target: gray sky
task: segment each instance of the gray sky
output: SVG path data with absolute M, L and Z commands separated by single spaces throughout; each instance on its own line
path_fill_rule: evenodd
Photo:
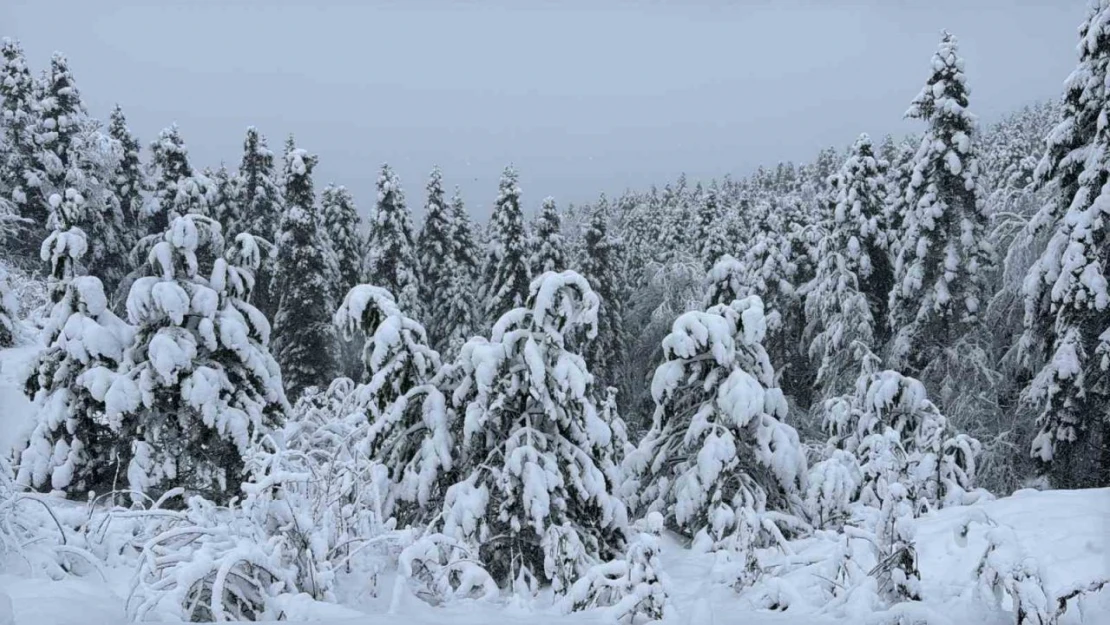
M 330 180 L 350 187 L 363 211 L 373 202 L 377 167 L 386 160 L 399 171 L 411 206 L 420 212 L 428 169 L 438 162 L 449 185 L 459 184 L 473 213 L 485 217 L 494 198 L 501 169 L 509 161 L 516 163 L 529 212 L 548 194 L 565 204 L 668 181 L 684 170 L 693 179 L 746 174 L 760 164 L 809 160 L 825 145 L 847 146 L 863 130 L 877 136 L 917 129 L 900 117 L 925 80 L 942 27 L 958 36 L 972 91 L 972 108 L 985 123 L 1028 102 L 1057 97 L 1075 62 L 1076 29 L 1086 13 L 1083 0 L 946 0 L 708 1 L 533 0 L 362 2 L 351 0 L 224 0 L 1 0 L 0 34 L 20 37 L 37 72 L 55 49 L 66 53 L 90 111 L 103 119 L 118 100 L 144 146 L 169 122 L 179 123 L 194 165 L 238 164 L 244 128 L 256 124 L 279 153 L 286 133 L 295 132 L 300 146 L 319 154 L 318 189 Z

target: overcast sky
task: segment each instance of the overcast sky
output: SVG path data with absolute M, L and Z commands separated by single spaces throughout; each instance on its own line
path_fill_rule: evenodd
M 957 36 L 971 86 L 971 108 L 986 123 L 1026 103 L 1060 96 L 1061 84 L 1075 64 L 1076 31 L 1086 12 L 1083 0 L 1022 0 L 630 1 L 608 0 L 511 1 L 197 0 L 0 0 L 0 34 L 20 38 L 37 72 L 55 49 L 66 53 L 90 112 L 103 119 L 118 101 L 144 146 L 168 123 L 178 122 L 195 166 L 238 164 L 245 127 L 256 124 L 278 152 L 287 133 L 294 132 L 299 146 L 320 154 L 317 189 L 330 180 L 350 187 L 363 210 L 373 202 L 377 167 L 388 160 L 399 171 L 411 207 L 420 211 L 428 169 L 438 162 L 449 185 L 459 184 L 473 213 L 485 217 L 496 194 L 500 171 L 510 160 L 517 166 L 529 212 L 548 194 L 563 203 L 588 201 L 598 194 L 668 182 L 683 170 L 693 179 L 746 174 L 760 164 L 809 160 L 824 145 L 846 146 L 864 130 L 875 136 L 917 129 L 900 117 L 929 75 L 929 61 L 944 27 Z

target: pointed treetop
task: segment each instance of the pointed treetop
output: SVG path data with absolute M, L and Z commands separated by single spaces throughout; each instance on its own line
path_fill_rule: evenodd
M 905 116 L 909 118 L 927 120 L 932 118 L 938 112 L 942 115 L 962 115 L 964 110 L 968 105 L 968 96 L 970 91 L 966 83 L 963 60 L 958 54 L 958 45 L 955 37 L 946 31 L 942 31 L 943 37 L 932 60 L 933 73 L 920 93 L 913 101 Z

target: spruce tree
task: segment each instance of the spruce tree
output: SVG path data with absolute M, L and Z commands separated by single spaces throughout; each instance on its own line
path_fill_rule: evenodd
M 582 262 L 582 274 L 600 300 L 597 323 L 597 336 L 585 346 L 584 355 L 590 369 L 603 385 L 614 385 L 616 371 L 623 359 L 625 341 L 623 319 L 624 306 L 622 285 L 620 281 L 619 258 L 614 249 L 614 242 L 608 234 L 607 215 L 601 207 L 595 209 L 584 236 L 585 247 Z
M 185 195 L 189 192 L 184 188 L 189 180 L 193 178 L 194 172 L 188 160 L 187 149 L 175 123 L 160 132 L 157 140 L 151 143 L 151 169 L 149 177 L 152 181 L 152 195 L 144 211 L 148 234 L 155 235 L 166 232 L 173 215 L 185 214 L 179 211 L 179 194 Z
M 1110 486 L 1110 324 L 1110 293 L 1106 287 L 1110 274 L 1110 229 L 1106 222 L 1105 207 L 1110 169 L 1105 156 L 1110 143 L 1105 130 L 1105 111 L 1108 101 L 1104 87 L 1110 55 L 1110 2 L 1093 2 L 1086 20 L 1080 27 L 1079 65 L 1065 83 L 1062 119 L 1048 137 L 1046 151 L 1035 171 L 1037 188 L 1053 190 L 1049 201 L 1031 220 L 1031 229 L 1050 232 L 1048 244 L 1025 277 L 1025 333 L 1021 343 L 1031 363 L 1042 366 L 1027 391 L 1028 399 L 1040 408 L 1039 432 L 1032 443 L 1032 456 L 1049 469 L 1055 485 L 1062 488 Z
M 78 276 L 66 283 L 64 294 L 54 305 L 44 329 L 48 347 L 38 360 L 35 371 L 27 383 L 26 392 L 33 399 L 36 411 L 34 428 L 19 455 L 17 483 L 26 487 L 45 490 L 61 490 L 77 499 L 86 499 L 90 491 L 102 493 L 124 487 L 130 456 L 130 440 L 124 440 L 120 421 L 106 415 L 105 396 L 135 332 L 111 311 L 100 280 L 90 276 Z
M 566 252 L 567 243 L 561 232 L 561 218 L 556 206 L 554 198 L 548 197 L 544 199 L 534 232 L 534 240 L 530 265 L 532 274 L 537 276 L 548 271 L 560 272 L 565 270 L 567 265 Z
M 398 177 L 387 164 L 383 164 L 377 183 L 378 197 L 374 213 L 370 244 L 369 282 L 386 289 L 396 296 L 399 305 L 416 318 L 422 318 L 421 302 L 419 296 L 419 280 L 411 215 L 406 205 L 403 191 Z
M 451 204 L 452 223 L 451 244 L 454 272 L 445 297 L 447 302 L 445 322 L 442 329 L 444 355 L 454 355 L 458 350 L 480 327 L 478 301 L 477 294 L 480 251 L 473 223 L 467 213 L 458 188 L 456 188 Z
M 134 499 L 155 498 L 174 486 L 222 504 L 239 495 L 239 487 L 245 479 L 243 458 L 256 439 L 279 428 L 288 407 L 281 384 L 281 372 L 269 352 L 269 321 L 247 302 L 262 250 L 252 236 L 240 234 L 226 249 L 220 225 L 207 217 L 188 213 L 177 217 L 147 256 L 149 274 L 134 281 L 127 302 L 128 316 L 137 334 L 105 396 L 105 411 L 109 422 L 121 424 L 117 443 L 130 444 L 130 461 L 126 476 Z
M 267 146 L 266 139 L 252 126 L 246 131 L 241 162 L 236 177 L 236 203 L 241 215 L 233 224 L 227 224 L 228 233 L 248 232 L 275 245 L 279 239 L 283 207 L 282 193 L 275 170 L 274 154 Z M 264 258 L 257 276 L 257 285 L 252 295 L 254 304 L 269 317 L 276 315 L 279 297 L 276 288 L 275 270 L 276 258 L 271 254 Z
M 910 210 L 904 217 L 901 244 L 895 266 L 895 284 L 890 296 L 890 324 L 896 334 L 891 353 L 891 365 L 916 372 L 938 357 L 940 351 L 956 342 L 980 319 L 981 308 L 985 305 L 985 276 L 992 262 L 992 248 L 985 232 L 987 218 L 979 186 L 978 154 L 973 141 L 975 121 L 967 110 L 968 94 L 962 59 L 958 56 L 956 40 L 945 32 L 933 61 L 934 72 L 905 115 L 925 121 L 928 126 L 913 162 L 913 174 L 905 196 Z
M 511 165 L 504 169 L 500 182 L 498 197 L 496 201 L 489 228 L 491 238 L 482 271 L 482 293 L 483 309 L 486 326 L 490 325 L 505 313 L 524 304 L 529 284 L 529 255 L 527 249 L 527 238 L 520 201 L 521 191 L 517 182 L 517 173 Z
M 879 330 L 884 327 L 887 299 L 892 283 L 892 270 L 888 249 L 889 240 L 884 219 L 886 184 L 867 135 L 862 135 L 853 146 L 849 157 L 835 176 L 830 179 L 830 189 L 833 194 L 830 230 L 821 242 L 815 278 L 804 287 L 807 331 L 812 338 L 809 349 L 810 356 L 818 366 L 817 379 L 826 397 L 843 392 L 859 368 L 859 358 L 884 342 Z
M 240 213 L 237 201 L 236 181 L 222 162 L 220 167 L 214 171 L 206 168 L 203 176 L 210 181 L 211 191 L 209 202 L 209 215 L 223 226 L 225 224 L 236 224 L 240 218 Z M 232 239 L 238 233 L 235 229 L 228 227 L 225 231 L 225 237 Z
M 337 337 L 331 318 L 335 305 L 332 296 L 329 250 L 317 225 L 319 221 L 312 180 L 312 171 L 318 159 L 302 149 L 294 148 L 287 156 L 285 205 L 278 244 L 276 291 L 280 297 L 275 323 L 275 353 L 281 368 L 288 396 L 296 398 L 308 386 L 326 387 L 337 374 Z
M 720 257 L 726 250 L 719 248 L 723 241 L 720 235 L 722 224 L 725 220 L 725 216 L 719 205 L 719 192 L 715 181 L 707 190 L 700 192 L 697 199 L 698 203 L 696 229 L 694 243 L 696 254 L 701 261 L 704 270 L 707 271 L 712 268 Z
M 0 189 L 4 199 L 14 204 L 14 213 L 20 217 L 28 220 L 32 235 L 22 236 L 12 242 L 26 253 L 33 250 L 45 231 L 49 210 L 36 197 L 37 180 L 34 156 L 37 149 L 34 138 L 38 115 L 35 97 L 35 83 L 26 62 L 23 50 L 18 42 L 5 37 L 0 44 L 0 113 L 3 117 L 2 126 L 6 151 L 0 158 Z
M 277 241 L 282 215 L 282 193 L 278 185 L 273 153 L 267 146 L 266 139 L 253 127 L 248 127 L 244 141 L 242 157 L 237 175 L 237 201 L 242 215 L 240 222 L 227 225 L 229 233 L 247 232 L 270 241 Z
M 440 355 L 429 346 L 424 328 L 416 321 L 404 315 L 389 291 L 370 285 L 357 285 L 347 293 L 334 318 L 344 336 L 351 339 L 356 333 L 367 337 L 363 353 L 366 382 L 354 390 L 355 408 L 368 425 L 354 444 L 358 453 L 379 463 L 389 471 L 391 486 L 386 498 L 387 507 L 406 525 L 428 519 L 428 504 L 442 504 L 442 489 L 437 487 L 438 476 L 453 467 L 453 437 L 449 427 L 446 398 L 432 380 L 441 370 Z
M 782 391 L 774 385 L 774 370 L 762 345 L 766 327 L 761 300 L 753 296 L 682 314 L 673 324 L 671 333 L 663 340 L 664 361 L 655 371 L 651 391 L 656 406 L 651 429 L 625 463 L 632 474 L 624 492 L 639 514 L 659 511 L 673 528 L 694 539 L 701 548 L 734 550 L 751 563 L 758 537 L 767 530 L 763 520 L 768 510 L 789 511 L 789 501 L 800 492 L 806 470 L 805 454 L 794 429 L 784 422 L 788 408 Z
M 40 85 L 37 108 L 39 115 L 34 127 L 37 198 L 52 214 L 56 204 L 65 203 L 74 205 L 66 210 L 68 225 L 81 228 L 87 236 L 87 252 L 82 261 L 81 271 L 99 276 L 111 291 L 127 271 L 119 259 L 127 253 L 127 234 L 118 199 L 113 192 L 111 180 L 116 170 L 121 154 L 119 146 L 101 133 L 98 123 L 89 118 L 65 57 L 55 52 Z
M 111 181 L 112 191 L 119 203 L 125 229 L 125 249 L 130 250 L 144 233 L 140 228 L 139 221 L 142 215 L 143 193 L 147 186 L 147 182 L 140 155 L 140 141 L 132 135 L 121 107 L 117 104 L 112 111 L 108 128 L 108 135 L 120 145 L 121 156 Z
M 590 371 L 582 357 L 570 350 L 569 336 L 582 332 L 593 335 L 599 301 L 583 277 L 568 271 L 558 274 L 548 272 L 532 282 L 525 306 L 509 311 L 494 324 L 490 339 L 474 338 L 464 346 L 458 362 L 460 383 L 453 396 L 463 421 L 460 450 L 462 479 L 447 488 L 443 511 L 436 521 L 446 535 L 478 547 L 478 557 L 498 582 L 531 585 L 533 580 L 552 581 L 557 570 L 570 571 L 570 579 L 583 575 L 592 562 L 611 560 L 622 551 L 627 520 L 625 507 L 612 493 L 614 487 L 601 467 L 612 453 L 612 431 L 599 415 Z
M 444 351 L 446 347 L 446 329 L 449 324 L 451 283 L 455 278 L 456 271 L 452 237 L 455 226 L 452 220 L 454 213 L 445 200 L 441 174 L 438 167 L 432 170 L 428 182 L 424 222 L 417 241 L 417 257 L 419 261 L 419 298 L 423 305 L 425 318 L 428 322 L 429 341 L 437 350 Z
M 332 282 L 332 297 L 335 302 L 341 302 L 347 291 L 360 283 L 362 276 L 362 266 L 364 255 L 364 241 L 359 231 L 361 221 L 350 192 L 343 186 L 328 185 L 321 194 L 322 219 L 331 249 L 335 255 L 335 276 Z M 363 369 L 360 355 L 364 338 L 356 329 L 349 338 L 340 341 L 340 369 L 345 376 L 356 380 L 361 378 Z

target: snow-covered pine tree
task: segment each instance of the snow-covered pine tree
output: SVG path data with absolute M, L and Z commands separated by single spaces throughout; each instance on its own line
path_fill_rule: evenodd
M 321 193 L 321 205 L 323 225 L 335 258 L 335 277 L 332 287 L 332 301 L 339 302 L 351 288 L 359 284 L 362 276 L 365 252 L 364 240 L 359 231 L 361 222 L 352 196 L 346 187 L 329 184 Z M 356 330 L 350 339 L 342 340 L 339 347 L 340 369 L 346 377 L 357 380 L 361 378 L 362 369 L 361 354 L 364 337 Z
M 416 318 L 422 318 L 422 310 L 419 295 L 419 279 L 411 214 L 406 205 L 399 178 L 388 164 L 383 164 L 377 182 L 378 196 L 373 218 L 370 242 L 368 276 L 370 282 L 387 290 L 394 295 L 402 309 L 408 311 Z
M 191 214 L 176 217 L 161 241 L 152 246 L 147 259 L 151 275 L 135 280 L 127 301 L 128 318 L 136 328 L 136 338 L 127 353 L 120 372 L 105 395 L 107 419 L 124 424 L 118 439 L 131 442 L 131 459 L 126 476 L 131 491 L 155 497 L 175 486 L 218 503 L 236 496 L 245 477 L 243 456 L 256 438 L 280 426 L 288 406 L 282 387 L 281 373 L 269 350 L 270 326 L 266 319 L 248 300 L 262 252 L 259 243 L 250 235 L 240 234 L 225 252 L 220 225 L 209 218 Z M 215 258 L 209 267 L 200 266 L 197 258 Z
M 237 196 L 237 207 L 241 214 L 239 219 L 226 226 L 229 233 L 247 232 L 275 244 L 280 237 L 283 206 L 282 192 L 278 180 L 273 153 L 267 146 L 266 139 L 253 127 L 248 127 L 244 141 L 243 152 L 236 178 Z M 275 268 L 276 260 L 272 254 L 264 257 L 256 278 L 256 287 L 252 295 L 254 304 L 270 318 L 276 315 L 279 297 L 276 291 Z
M 828 398 L 848 391 L 858 372 L 862 356 L 884 343 L 876 325 L 884 326 L 887 299 L 892 283 L 892 270 L 887 248 L 888 239 L 883 219 L 885 183 L 879 163 L 874 156 L 869 138 L 865 133 L 855 142 L 848 158 L 829 184 L 835 194 L 829 231 L 820 242 L 816 276 L 804 287 L 807 333 L 811 338 L 809 355 L 818 366 L 817 381 L 823 397 Z
M 109 489 L 128 464 L 127 444 L 120 445 L 119 421 L 105 416 L 105 395 L 132 337 L 132 330 L 109 310 L 101 283 L 96 277 L 75 277 L 82 258 L 87 252 L 86 234 L 75 224 L 84 216 L 84 203 L 72 188 L 67 190 L 64 201 L 55 192 L 49 221 L 54 230 L 42 244 L 41 257 L 50 264 L 54 305 L 44 330 L 48 348 L 39 356 L 34 373 L 27 382 L 26 393 L 34 399 L 37 408 L 36 423 L 20 454 L 18 483 L 26 487 L 64 490 L 79 497 L 92 489 Z
M 174 212 L 178 206 L 178 196 L 187 180 L 193 177 L 194 173 L 189 161 L 186 148 L 177 126 L 173 124 L 159 133 L 159 138 L 150 144 L 151 157 L 148 177 L 152 182 L 152 194 L 144 210 L 144 217 L 147 223 L 147 234 L 158 235 L 167 231 Z
M 126 488 L 127 470 L 131 455 L 131 441 L 122 437 L 121 422 L 106 415 L 105 397 L 135 331 L 111 311 L 100 280 L 90 276 L 80 276 L 67 281 L 63 297 L 54 304 L 44 330 L 48 346 L 38 361 L 25 390 L 36 406 L 35 425 L 25 445 L 19 453 L 17 483 L 25 487 L 46 490 L 60 490 L 77 499 L 85 499 L 91 491 L 102 493 Z
M 895 334 L 889 361 L 895 368 L 919 371 L 937 358 L 941 350 L 956 343 L 980 318 L 981 307 L 985 305 L 985 279 L 992 262 L 992 248 L 985 231 L 987 219 L 980 191 L 978 158 L 973 139 L 976 121 L 968 111 L 968 93 L 962 59 L 958 56 L 956 39 L 946 32 L 933 59 L 933 73 L 905 116 L 925 121 L 928 126 L 913 162 L 913 174 L 905 196 L 910 208 L 904 217 L 901 244 L 895 266 L 895 284 L 890 294 L 890 325 Z
M 567 267 L 566 248 L 567 244 L 561 232 L 561 218 L 553 197 L 547 197 L 543 201 L 533 234 L 534 240 L 530 265 L 532 274 L 537 276 L 548 271 L 559 272 L 564 271 Z
M 1050 468 L 1054 484 L 1063 488 L 1110 486 L 1110 304 L 1107 285 L 1110 274 L 1110 232 L 1105 209 L 1110 168 L 1105 152 L 1110 144 L 1105 128 L 1105 107 L 1110 101 L 1101 85 L 1107 80 L 1110 55 L 1110 1 L 1092 2 L 1086 21 L 1080 26 L 1079 65 L 1065 83 L 1062 119 L 1047 138 L 1048 148 L 1034 174 L 1037 186 L 1054 190 L 1052 199 L 1032 218 L 1031 227 L 1052 232 L 1048 245 L 1025 277 L 1025 329 L 1022 343 L 1030 363 L 1042 366 L 1027 391 L 1028 399 L 1040 406 L 1039 431 L 1032 445 L 1032 456 Z
M 901 251 L 905 217 L 910 211 L 910 205 L 907 201 L 907 193 L 913 176 L 916 148 L 920 145 L 920 141 L 914 141 L 912 137 L 907 137 L 898 143 L 886 169 L 886 205 L 884 209 L 885 221 L 887 225 L 889 252 L 892 259 L 897 259 Z
M 120 146 L 100 132 L 98 123 L 89 118 L 65 57 L 55 52 L 40 85 L 37 104 L 38 118 L 33 129 L 36 149 L 35 162 L 38 185 L 36 198 L 52 212 L 55 195 L 80 206 L 80 210 L 70 211 L 71 225 L 81 228 L 87 236 L 87 253 L 82 260 L 83 269 L 102 278 L 108 289 L 112 290 L 127 271 L 120 259 L 126 252 L 126 230 L 118 200 L 112 191 L 111 182 L 121 155 Z
M 340 301 L 350 289 L 359 284 L 364 254 L 363 240 L 359 232 L 361 222 L 351 192 L 344 186 L 329 185 L 321 193 L 321 207 L 323 215 L 323 221 L 331 246 L 337 257 L 339 281 L 335 289 L 335 301 Z
M 281 368 L 287 395 L 296 398 L 308 386 L 326 387 L 336 375 L 338 363 L 336 330 L 331 322 L 332 311 L 336 308 L 332 296 L 330 246 L 325 245 L 324 234 L 318 230 L 318 209 L 313 189 L 312 172 L 318 158 L 296 148 L 286 155 L 285 188 L 285 205 L 277 247 L 276 293 L 280 296 L 274 327 L 274 351 Z
M 208 168 L 204 170 L 204 175 L 211 183 L 211 194 L 209 200 L 209 216 L 223 225 L 224 223 L 235 224 L 240 220 L 240 212 L 237 200 L 237 190 L 235 181 L 225 165 L 221 163 L 220 167 L 214 171 Z M 229 228 L 226 232 L 231 233 L 236 231 Z
M 598 206 L 594 211 L 584 233 L 584 246 L 581 268 L 582 275 L 589 283 L 600 301 L 597 320 L 597 336 L 585 344 L 583 352 L 588 368 L 599 381 L 599 387 L 614 385 L 616 371 L 623 361 L 626 339 L 623 326 L 624 296 L 621 280 L 620 260 L 614 248 L 614 242 L 608 233 L 608 214 Z
M 139 224 L 142 215 L 143 193 L 147 186 L 147 182 L 140 155 L 140 142 L 131 132 L 121 107 L 117 104 L 112 111 L 108 128 L 108 135 L 120 145 L 121 156 L 111 181 L 112 191 L 118 201 L 123 220 L 125 249 L 130 251 L 140 237 L 146 234 Z
M 889 294 L 893 284 L 893 265 L 889 250 L 889 231 L 885 220 L 886 194 L 885 163 L 877 159 L 869 135 L 863 134 L 854 143 L 847 158 L 836 175 L 836 194 L 831 227 L 832 249 L 844 251 L 849 270 L 857 275 L 860 291 L 867 299 L 873 319 L 880 321 L 880 327 L 876 328 L 879 343 L 884 341 L 888 302 Z
M 242 215 L 241 222 L 229 226 L 229 232 L 237 232 L 244 231 L 275 242 L 280 229 L 282 213 L 282 193 L 277 182 L 278 175 L 275 171 L 274 153 L 267 147 L 266 138 L 253 126 L 247 128 L 243 146 L 243 153 L 237 174 L 238 190 L 238 202 Z
M 517 171 L 510 165 L 503 172 L 499 186 L 499 192 L 489 226 L 490 240 L 482 271 L 481 296 L 486 326 L 490 326 L 504 314 L 511 310 L 523 305 L 528 293 L 529 283 L 529 254 L 527 248 L 527 237 L 520 201 L 521 190 L 517 184 Z
M 508 312 L 493 327 L 491 338 L 474 337 L 463 348 L 457 363 L 459 383 L 452 397 L 462 419 L 463 480 L 448 487 L 441 523 L 445 534 L 477 547 L 481 561 L 500 583 L 530 583 L 534 579 L 550 581 L 558 570 L 574 572 L 562 577 L 574 579 L 595 561 L 612 559 L 622 553 L 627 514 L 595 457 L 583 450 L 609 448 L 612 432 L 599 416 L 592 389 L 593 379 L 582 357 L 568 350 L 568 335 L 585 330 L 592 335 L 599 301 L 584 278 L 573 272 L 545 273 L 531 283 L 525 306 Z
M 439 167 L 434 167 L 428 179 L 424 222 L 417 240 L 417 258 L 419 266 L 419 299 L 423 304 L 430 342 L 438 350 L 444 350 L 446 346 L 446 330 L 449 325 L 451 283 L 455 278 L 456 271 L 452 237 L 455 226 L 452 220 L 454 213 L 446 201 L 442 184 L 442 177 Z
M 29 252 L 35 248 L 45 231 L 49 212 L 47 207 L 37 200 L 35 189 L 39 183 L 35 170 L 35 152 L 34 131 L 38 117 L 34 80 L 27 64 L 20 42 L 5 38 L 0 43 L 0 113 L 3 117 L 2 124 L 6 150 L 0 160 L 0 189 L 3 193 L 3 199 L 12 202 L 17 216 L 30 220 L 28 227 L 33 230 L 29 236 L 24 232 L 12 241 L 24 252 Z
M 480 327 L 477 280 L 480 266 L 480 248 L 475 231 L 475 227 L 466 210 L 458 188 L 456 188 L 451 205 L 453 230 L 451 235 L 454 273 L 445 298 L 448 302 L 443 334 L 444 354 L 453 356 L 458 350 Z
M 788 409 L 782 391 L 774 386 L 774 372 L 762 343 L 767 325 L 761 299 L 753 296 L 680 315 L 663 341 L 664 361 L 655 371 L 651 389 L 656 406 L 651 429 L 625 463 L 631 475 L 621 491 L 640 514 L 658 510 L 670 526 L 694 539 L 701 549 L 733 548 L 747 561 L 759 541 L 766 511 L 788 511 L 805 486 L 806 458 L 795 430 L 782 421 Z
M 698 203 L 697 215 L 696 232 L 694 243 L 697 255 L 706 271 L 711 269 L 726 251 L 722 246 L 726 242 L 720 234 L 724 231 L 725 213 L 721 209 L 719 201 L 719 191 L 715 180 L 697 199 Z
M 443 500 L 441 475 L 453 468 L 454 435 L 449 428 L 446 398 L 433 382 L 441 367 L 439 354 L 429 346 L 424 328 L 416 321 L 404 315 L 389 292 L 377 286 L 359 285 L 350 290 L 334 317 L 335 323 L 347 338 L 357 331 L 366 336 L 363 358 L 367 381 L 353 391 L 354 408 L 364 416 L 364 426 L 352 440 L 358 453 L 379 462 L 388 470 L 392 488 L 385 498 L 387 516 L 391 511 L 404 526 L 431 518 L 430 510 L 440 508 Z

